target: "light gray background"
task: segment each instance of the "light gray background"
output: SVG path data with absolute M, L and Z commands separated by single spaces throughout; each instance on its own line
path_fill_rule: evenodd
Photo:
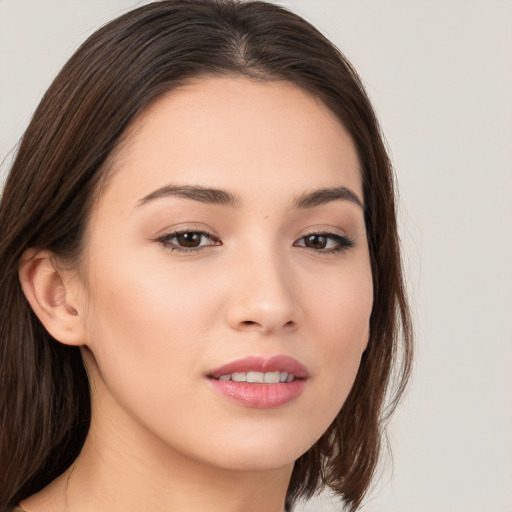
M 403 405 L 391 425 L 390 439 L 393 450 L 393 465 L 388 455 L 376 486 L 363 509 L 368 512 L 512 512 L 512 199 L 512 2 L 508 0 L 289 0 L 280 2 L 313 22 L 344 51 L 363 77 L 382 123 L 395 165 L 400 187 L 402 232 L 417 333 L 418 353 L 413 383 Z M 141 3 L 133 0 L 0 0 L 0 161 L 5 157 L 0 176 L 5 176 L 10 162 L 9 151 L 15 146 L 41 96 L 58 70 L 82 40 L 106 21 Z M 324 497 L 308 504 L 304 510 L 333 511 L 330 501 Z

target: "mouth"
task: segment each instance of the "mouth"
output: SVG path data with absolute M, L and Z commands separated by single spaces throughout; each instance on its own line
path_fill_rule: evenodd
M 284 355 L 278 355 L 267 358 L 260 356 L 248 356 L 228 363 L 209 372 L 208 377 L 213 379 L 226 381 L 260 383 L 270 383 L 289 382 L 298 379 L 306 379 L 309 374 L 307 369 L 302 363 L 291 357 Z
M 303 392 L 309 375 L 306 367 L 296 360 L 288 356 L 280 355 L 269 358 L 251 356 L 237 360 L 222 366 L 210 372 L 207 376 L 210 386 L 224 397 L 240 405 L 247 407 L 264 409 L 280 407 L 298 398 Z
M 219 376 L 218 380 L 223 381 L 243 382 L 252 383 L 278 384 L 279 383 L 290 382 L 296 379 L 294 374 L 280 371 L 268 372 L 249 371 L 247 372 L 235 372 L 228 374 L 224 374 Z

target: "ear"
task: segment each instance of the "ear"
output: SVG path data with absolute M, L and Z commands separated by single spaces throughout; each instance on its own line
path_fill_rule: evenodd
M 22 257 L 19 273 L 19 277 L 23 291 L 34 312 L 47 330 L 56 340 L 68 345 L 80 346 L 85 344 L 85 333 L 83 325 L 83 319 L 79 313 L 77 279 L 73 276 L 71 271 L 59 269 L 56 264 L 56 256 L 50 251 L 44 250 L 28 249 Z

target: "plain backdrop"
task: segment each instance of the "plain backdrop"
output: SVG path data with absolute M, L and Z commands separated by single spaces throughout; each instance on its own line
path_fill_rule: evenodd
M 380 118 L 394 162 L 400 189 L 400 221 L 417 337 L 417 358 L 412 385 L 389 430 L 393 456 L 386 455 L 376 485 L 362 510 L 370 512 L 512 512 L 512 95 L 512 1 L 506 0 L 289 0 L 280 2 L 308 19 L 340 47 L 361 74 Z M 7 174 L 13 150 L 45 89 L 78 44 L 103 23 L 141 3 L 133 0 L 0 0 L 0 162 L 0 178 Z M 335 510 L 329 497 L 320 497 L 303 508 L 309 512 Z

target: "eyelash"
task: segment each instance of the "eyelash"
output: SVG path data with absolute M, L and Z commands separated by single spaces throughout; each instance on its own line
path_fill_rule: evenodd
M 182 230 L 177 230 L 173 232 L 163 236 L 156 240 L 163 245 L 167 249 L 178 252 L 185 253 L 197 252 L 201 250 L 205 247 L 217 246 L 221 245 L 219 239 L 213 235 L 204 231 L 189 229 Z M 176 243 L 171 242 L 171 240 L 177 237 L 183 235 L 200 235 L 214 242 L 215 243 L 196 247 L 189 247 L 189 248 L 177 245 Z
M 157 242 L 161 243 L 167 250 L 183 253 L 191 253 L 200 251 L 205 247 L 214 247 L 222 245 L 220 239 L 209 233 L 204 231 L 189 229 L 184 230 L 176 230 L 157 239 Z M 347 236 L 332 232 L 312 232 L 300 238 L 293 246 L 300 247 L 305 249 L 309 249 L 320 254 L 340 254 L 353 247 L 356 242 Z M 214 243 L 193 247 L 184 247 L 170 241 L 175 238 L 184 235 L 198 235 L 212 241 Z M 327 249 L 316 249 L 308 247 L 305 245 L 298 245 L 297 242 L 302 241 L 312 236 L 328 239 L 327 242 L 332 241 L 336 243 L 335 247 Z
M 336 243 L 335 247 L 327 249 L 317 249 L 306 247 L 308 246 L 297 245 L 297 241 L 293 245 L 297 247 L 302 247 L 305 249 L 309 249 L 321 254 L 340 254 L 352 248 L 355 244 L 354 240 L 349 237 L 345 235 L 340 235 L 339 233 L 329 232 L 324 231 L 322 232 L 315 232 L 309 233 L 300 238 L 299 241 L 304 240 L 309 237 L 318 237 L 327 239 Z

